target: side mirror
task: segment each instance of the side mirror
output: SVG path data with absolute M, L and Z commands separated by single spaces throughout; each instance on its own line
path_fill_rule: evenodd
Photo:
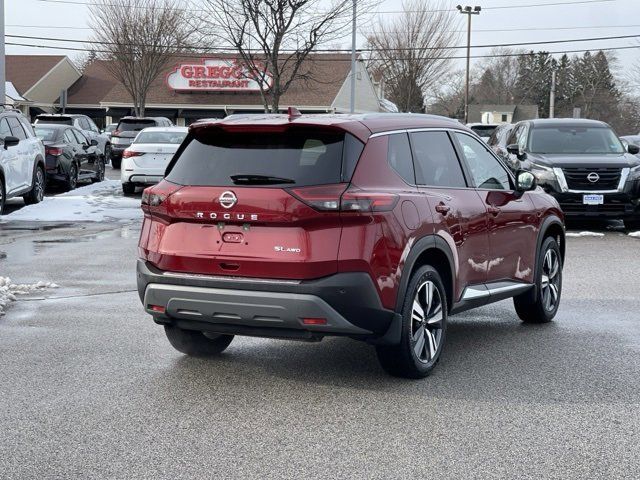
M 640 153 L 640 148 L 638 145 L 632 144 L 628 144 L 627 149 L 628 153 L 636 155 Z
M 4 139 L 4 148 L 5 150 L 9 148 L 10 147 L 16 146 L 18 145 L 20 140 L 16 137 L 12 136 L 6 136 Z
M 519 145 L 517 144 L 510 144 L 505 148 L 507 148 L 507 152 L 514 155 L 520 160 L 524 160 L 526 157 L 526 153 L 521 150 Z
M 98 141 L 94 139 L 93 139 L 90 141 L 90 145 L 93 146 L 98 146 Z
M 518 170 L 516 173 L 516 190 L 520 192 L 524 192 L 534 190 L 537 186 L 536 178 L 530 171 Z

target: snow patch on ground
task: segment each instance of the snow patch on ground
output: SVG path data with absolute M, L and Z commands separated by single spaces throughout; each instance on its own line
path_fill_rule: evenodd
M 580 232 L 567 232 L 566 235 L 568 237 L 602 237 L 606 234 L 600 232 L 582 231 Z
M 634 237 L 640 238 L 640 231 L 635 231 L 637 232 L 632 232 L 628 233 L 629 236 Z
M 2 217 L 2 221 L 77 221 L 102 222 L 136 220 L 142 218 L 142 211 L 140 207 L 140 199 L 123 196 L 120 180 L 106 180 L 78 188 L 72 191 L 51 197 L 47 197 L 40 203 L 28 206 Z
M 59 288 L 55 283 L 41 281 L 31 284 L 13 284 L 10 278 L 0 276 L 0 316 L 5 315 L 5 310 L 8 304 L 16 300 L 16 295 L 25 295 L 37 291 L 39 291 L 50 288 Z

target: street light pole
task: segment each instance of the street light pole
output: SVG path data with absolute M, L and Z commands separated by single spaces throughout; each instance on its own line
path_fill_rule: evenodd
M 5 82 L 6 78 L 5 65 L 5 35 L 4 0 L 0 0 L 0 104 L 4 104 L 6 100 Z
M 464 118 L 465 123 L 468 123 L 469 119 L 468 117 L 469 113 L 469 99 L 470 77 L 470 55 L 471 33 L 471 15 L 479 15 L 481 10 L 480 6 L 473 7 L 469 6 L 462 7 L 460 4 L 456 7 L 461 14 L 466 14 L 468 19 L 467 38 L 466 72 L 465 93 Z
M 351 72 L 350 85 L 351 89 L 350 96 L 350 113 L 354 114 L 355 110 L 355 102 L 356 80 L 356 27 L 357 5 L 357 0 L 353 0 L 353 8 L 352 31 L 352 38 L 351 61 Z

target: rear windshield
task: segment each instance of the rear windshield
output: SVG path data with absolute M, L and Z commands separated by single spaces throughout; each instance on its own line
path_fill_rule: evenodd
M 352 136 L 343 132 L 319 132 L 315 130 L 291 129 L 285 132 L 258 133 L 254 132 L 233 133 L 223 132 L 211 135 L 205 139 L 197 139 L 190 135 L 178 157 L 170 164 L 167 180 L 177 184 L 203 186 L 231 186 L 241 184 L 259 186 L 302 186 L 341 183 L 349 181 L 364 145 Z M 257 178 L 265 180 L 262 184 Z
M 147 132 L 143 131 L 138 135 L 133 143 L 136 144 L 181 144 L 188 132 L 180 131 L 167 132 L 155 131 Z
M 38 125 L 35 129 L 35 133 L 37 137 L 43 141 L 52 141 L 56 139 L 58 130 L 54 128 L 38 127 Z
M 55 124 L 72 125 L 73 123 L 71 117 L 54 117 L 42 116 L 36 118 L 36 124 L 40 123 L 47 124 Z
M 496 128 L 496 126 L 490 125 L 479 125 L 470 127 L 477 134 L 482 137 L 488 137 L 492 135 Z
M 122 131 L 139 131 L 151 126 L 155 126 L 156 124 L 154 120 L 141 120 L 133 119 L 131 120 L 121 120 L 118 126 L 117 130 Z
M 566 125 L 561 127 L 541 127 L 537 126 L 530 131 L 530 149 L 531 153 L 550 154 L 619 154 L 625 151 L 621 142 L 611 129 L 604 127 L 587 127 Z

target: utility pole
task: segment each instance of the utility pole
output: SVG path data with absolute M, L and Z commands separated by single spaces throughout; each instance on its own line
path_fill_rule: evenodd
M 460 4 L 456 7 L 461 14 L 466 14 L 468 19 L 467 38 L 466 72 L 465 93 L 464 118 L 465 123 L 468 123 L 469 103 L 470 73 L 470 55 L 471 33 L 471 15 L 479 15 L 481 10 L 480 6 L 473 7 L 469 6 L 462 7 Z
M 357 0 L 353 0 L 353 8 L 352 31 L 352 38 L 351 61 L 351 81 L 350 85 L 351 89 L 350 96 L 350 113 L 354 114 L 355 110 L 355 102 L 356 80 L 356 27 L 357 5 Z
M 4 0 L 0 0 L 0 104 L 4 104 L 6 100 L 5 81 L 6 81 L 5 62 L 5 20 L 4 15 L 5 13 Z
M 555 101 L 556 79 L 556 72 L 554 69 L 552 72 L 551 84 L 550 97 L 549 118 L 554 118 L 555 112 Z

